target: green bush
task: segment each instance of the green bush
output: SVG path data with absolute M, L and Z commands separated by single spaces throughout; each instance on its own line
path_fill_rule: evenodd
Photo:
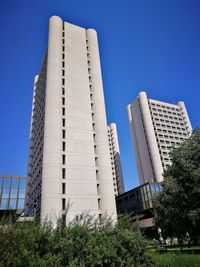
M 117 225 L 113 226 L 109 219 L 105 219 L 100 223 L 88 216 L 84 216 L 77 219 L 66 227 L 65 227 L 61 219 L 56 229 L 54 229 L 47 223 L 43 225 L 28 222 L 11 224 L 7 224 L 1 225 L 0 232 L 0 266 L 5 267 L 9 266 L 16 267 L 20 266 L 54 267 L 66 266 L 75 267 L 87 267 L 99 266 L 117 267 L 124 266 L 131 267 L 148 266 L 153 266 L 151 257 L 148 254 L 146 248 L 148 244 L 137 229 L 120 221 Z

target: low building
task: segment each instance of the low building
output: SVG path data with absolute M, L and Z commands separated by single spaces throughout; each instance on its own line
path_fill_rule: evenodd
M 139 186 L 124 193 L 116 197 L 116 203 L 118 216 L 120 214 L 138 215 L 139 217 L 139 226 L 142 228 L 150 229 L 154 228 L 153 219 L 154 216 L 153 211 L 153 207 L 152 202 L 153 196 L 161 191 L 161 184 L 159 183 L 146 183 L 143 185 Z
M 26 193 L 27 177 L 25 176 L 13 176 L 1 175 L 0 178 L 0 214 L 6 213 L 8 211 L 18 211 L 16 210 L 23 212 L 23 211 L 25 207 L 25 197 Z

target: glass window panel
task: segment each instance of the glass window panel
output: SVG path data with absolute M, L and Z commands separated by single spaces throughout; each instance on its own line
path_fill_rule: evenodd
M 2 187 L 2 183 L 3 179 L 1 177 L 0 179 L 0 187 Z
M 19 194 L 18 198 L 25 198 L 25 189 L 19 189 Z
M 20 179 L 20 188 L 26 188 L 26 179 Z
M 12 179 L 12 188 L 18 188 L 19 180 L 20 179 Z
M 18 209 L 24 209 L 24 199 L 18 199 Z
M 8 209 L 8 199 L 2 199 L 1 202 L 1 209 L 0 207 L 1 210 L 5 210 Z
M 9 197 L 9 193 L 10 189 L 6 188 L 4 188 L 2 194 L 2 198 L 8 198 Z
M 10 187 L 11 179 L 9 178 L 4 178 L 4 187 Z
M 16 209 L 16 199 L 10 199 L 10 203 L 9 208 L 12 209 Z
M 11 198 L 17 198 L 17 193 L 18 189 L 11 189 L 10 199 Z

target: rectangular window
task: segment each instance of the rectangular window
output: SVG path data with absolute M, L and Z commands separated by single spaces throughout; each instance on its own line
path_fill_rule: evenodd
M 65 108 L 62 108 L 62 115 L 65 116 Z
M 66 173 L 65 168 L 62 168 L 62 179 L 65 179 L 66 177 Z
M 66 184 L 64 183 L 62 183 L 62 194 L 65 194 L 66 192 Z
M 65 119 L 62 119 L 62 126 L 65 127 Z
M 62 142 L 62 150 L 65 151 L 66 145 L 65 147 L 65 142 Z
M 62 60 L 66 59 L 65 58 L 65 54 L 62 54 Z
M 63 60 L 62 62 L 62 66 L 64 69 L 65 65 L 65 62 Z
M 65 139 L 65 130 L 62 130 L 62 138 Z
M 65 98 L 63 96 L 62 101 L 62 105 L 65 105 Z
M 62 70 L 62 76 L 65 76 L 65 70 Z
M 62 47 L 62 51 L 64 52 L 65 51 L 65 47 L 63 45 Z
M 65 90 L 66 89 L 62 88 L 62 95 L 65 95 Z
M 66 208 L 66 199 L 63 198 L 62 201 L 62 210 L 65 210 Z
M 64 155 L 62 155 L 62 164 L 65 164 L 66 162 L 66 156 Z
M 63 87 L 65 84 L 65 79 L 63 77 L 62 82 Z

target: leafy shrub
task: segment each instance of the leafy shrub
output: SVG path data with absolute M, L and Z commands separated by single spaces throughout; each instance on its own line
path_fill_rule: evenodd
M 42 224 L 26 222 L 11 224 L 5 224 L 0 226 L 0 266 L 5 267 L 9 266 L 16 267 L 30 266 L 33 267 L 58 267 L 62 266 L 79 267 L 92 267 L 96 266 L 103 267 L 125 266 L 129 267 L 134 266 L 153 266 L 151 258 L 146 251 L 147 243 L 141 235 L 139 231 L 127 224 L 119 222 L 114 227 L 110 220 L 106 218 L 100 222 L 88 216 L 81 216 L 66 227 L 65 227 L 61 219 L 56 229 L 53 229 L 49 223 Z

